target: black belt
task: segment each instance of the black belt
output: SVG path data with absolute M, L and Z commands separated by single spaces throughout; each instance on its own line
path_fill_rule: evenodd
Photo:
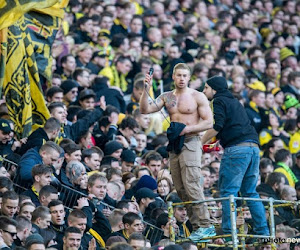
M 243 142 L 235 145 L 236 146 L 247 146 L 258 147 L 258 144 L 253 142 Z

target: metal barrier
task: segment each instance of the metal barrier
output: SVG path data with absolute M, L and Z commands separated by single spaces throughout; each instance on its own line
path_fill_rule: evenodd
M 66 209 L 72 211 L 74 206 L 79 198 L 84 197 L 89 197 L 86 193 L 81 192 L 63 184 L 59 183 L 56 183 L 52 185 L 57 189 L 59 194 L 59 198 L 63 203 Z M 21 194 L 28 189 L 31 185 L 30 183 L 26 186 L 23 186 L 27 184 L 23 182 L 18 174 L 18 165 L 11 161 L 4 158 L 1 158 L 3 165 L 6 169 L 11 175 L 11 178 L 13 182 L 15 192 L 18 194 Z M 146 229 L 145 231 L 147 239 L 149 239 L 152 244 L 157 243 L 157 240 L 161 238 L 164 233 L 162 229 L 157 227 L 149 222 L 143 221 L 145 225 Z M 102 201 L 98 200 L 99 204 L 102 204 L 103 206 L 112 210 L 114 209 L 114 207 Z
M 231 234 L 223 235 L 218 235 L 216 236 L 203 238 L 202 240 L 212 240 L 214 239 L 231 237 L 233 243 L 220 245 L 208 243 L 201 243 L 211 247 L 232 247 L 232 249 L 236 250 L 239 248 L 246 249 L 246 247 L 259 245 L 259 243 L 250 244 L 246 244 L 245 239 L 248 238 L 253 238 L 268 239 L 268 242 L 271 242 L 272 249 L 276 249 L 275 243 L 275 232 L 274 209 L 276 207 L 280 207 L 290 205 L 299 205 L 300 201 L 295 202 L 291 201 L 279 200 L 274 200 L 273 198 L 265 199 L 256 198 L 234 197 L 232 194 L 228 197 L 210 199 L 199 201 L 191 201 L 176 203 L 171 203 L 173 202 L 168 203 L 168 210 L 172 212 L 174 206 L 190 204 L 208 203 L 210 202 L 217 201 L 215 202 L 229 200 L 230 211 L 231 229 Z M 269 213 L 269 217 L 270 235 L 266 236 L 262 235 L 258 235 L 246 234 L 244 232 L 240 227 L 240 233 L 237 233 L 236 216 L 236 211 L 243 211 L 243 209 L 236 208 L 235 200 L 246 201 L 253 201 L 266 202 L 270 204 L 267 207 Z M 173 241 L 175 241 L 175 236 L 169 238 Z M 238 239 L 240 236 L 241 243 L 240 245 Z M 273 203 L 280 203 L 276 205 Z M 173 216 L 172 214 L 168 216 Z M 212 209 L 216 209 L 215 207 Z

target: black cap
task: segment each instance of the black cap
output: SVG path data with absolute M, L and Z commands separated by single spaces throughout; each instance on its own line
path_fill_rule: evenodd
M 105 145 L 104 152 L 105 155 L 110 155 L 116 151 L 123 148 L 122 144 L 118 143 L 120 142 L 114 141 L 109 141 L 111 142 L 107 142 Z
M 210 78 L 209 78 L 206 82 L 211 88 L 217 91 L 217 92 L 221 90 L 228 89 L 228 87 L 227 82 L 225 78 L 221 76 L 214 76 Z
M 122 154 L 121 155 L 121 159 L 126 162 L 133 163 L 134 163 L 136 158 L 136 154 L 130 150 L 126 149 L 128 150 L 123 150 Z
M 150 9 L 146 10 L 143 14 L 144 17 L 154 16 L 158 16 L 157 15 L 153 9 Z
M 78 87 L 78 83 L 76 81 L 72 80 L 67 80 L 63 81 L 60 87 L 62 90 L 63 88 L 63 92 L 64 96 L 66 94 L 73 89 L 73 88 Z
M 26 248 L 32 245 L 33 244 L 44 244 L 44 240 L 42 236 L 40 234 L 34 233 L 36 234 L 32 234 L 26 238 L 25 242 L 25 246 Z
M 156 180 L 152 177 L 148 175 L 143 175 L 138 181 L 136 185 L 135 184 L 135 189 L 138 190 L 142 189 L 143 188 L 147 188 L 151 190 L 156 190 L 157 188 L 157 184 Z
M 153 192 L 151 189 L 145 187 L 140 189 L 136 192 L 135 197 L 138 202 L 142 199 L 145 198 L 154 198 L 158 197 L 158 194 Z
M 95 99 L 96 95 L 95 92 L 93 90 L 89 89 L 85 89 L 81 91 L 79 96 L 79 100 L 88 99 L 86 98 L 94 97 Z
M 1 119 L 0 120 L 0 130 L 4 132 L 4 133 L 8 133 L 12 131 L 12 130 L 8 121 L 9 120 Z

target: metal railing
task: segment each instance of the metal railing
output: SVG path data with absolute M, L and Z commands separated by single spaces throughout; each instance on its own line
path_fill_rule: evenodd
M 222 201 L 229 200 L 230 212 L 231 230 L 231 234 L 213 236 L 209 237 L 202 238 L 202 240 L 211 240 L 221 238 L 226 238 L 231 237 L 233 243 L 229 244 L 225 244 L 221 245 L 208 243 L 201 243 L 204 245 L 211 247 L 232 247 L 232 249 L 236 250 L 239 248 L 245 249 L 250 246 L 256 246 L 260 244 L 266 244 L 256 242 L 253 244 L 246 244 L 245 238 L 255 238 L 266 239 L 266 242 L 272 246 L 272 249 L 276 249 L 274 244 L 275 240 L 275 230 L 274 207 L 280 207 L 290 205 L 299 205 L 300 201 L 296 201 L 274 200 L 273 198 L 265 199 L 256 198 L 236 197 L 230 195 L 229 197 L 201 200 L 203 201 L 191 201 L 176 203 L 169 202 L 168 207 L 169 211 L 173 211 L 173 206 L 192 204 L 196 204 Z M 267 208 L 269 213 L 269 217 L 270 235 L 261 235 L 245 234 L 243 230 L 243 225 L 240 229 L 240 233 L 237 232 L 236 215 L 236 211 L 244 211 L 236 207 L 236 200 L 244 201 L 248 201 L 267 202 L 268 204 Z M 175 242 L 175 235 L 172 233 L 170 239 Z M 220 209 L 222 208 L 215 207 L 212 209 Z M 169 218 L 173 216 L 173 214 L 169 214 Z M 274 203 L 279 203 L 275 206 Z M 241 244 L 239 244 L 239 237 L 240 241 Z
M 78 199 L 84 197 L 88 198 L 87 194 L 79 191 L 61 183 L 56 183 L 52 185 L 57 189 L 59 194 L 59 198 L 63 203 L 66 209 L 67 209 L 71 212 L 76 204 Z M 21 194 L 31 186 L 30 182 L 26 187 L 17 173 L 18 165 L 12 161 L 2 158 L 2 166 L 6 168 L 6 169 L 11 175 L 14 187 L 14 189 L 17 194 Z M 162 229 L 157 227 L 149 222 L 143 221 L 145 225 L 146 230 L 145 231 L 146 237 L 152 244 L 157 243 L 157 239 L 160 239 L 164 233 Z M 116 208 L 102 201 L 97 200 L 97 204 L 101 204 L 106 208 L 113 210 Z

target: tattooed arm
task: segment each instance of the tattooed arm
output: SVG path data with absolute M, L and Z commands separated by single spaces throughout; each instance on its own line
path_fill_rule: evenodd
M 164 99 L 162 95 L 161 95 L 154 100 L 154 101 L 150 99 L 148 94 L 151 86 L 152 84 L 152 77 L 147 74 L 145 78 L 144 83 L 145 87 L 140 100 L 140 111 L 142 114 L 146 114 L 156 112 L 160 110 L 161 110 L 164 105 Z

